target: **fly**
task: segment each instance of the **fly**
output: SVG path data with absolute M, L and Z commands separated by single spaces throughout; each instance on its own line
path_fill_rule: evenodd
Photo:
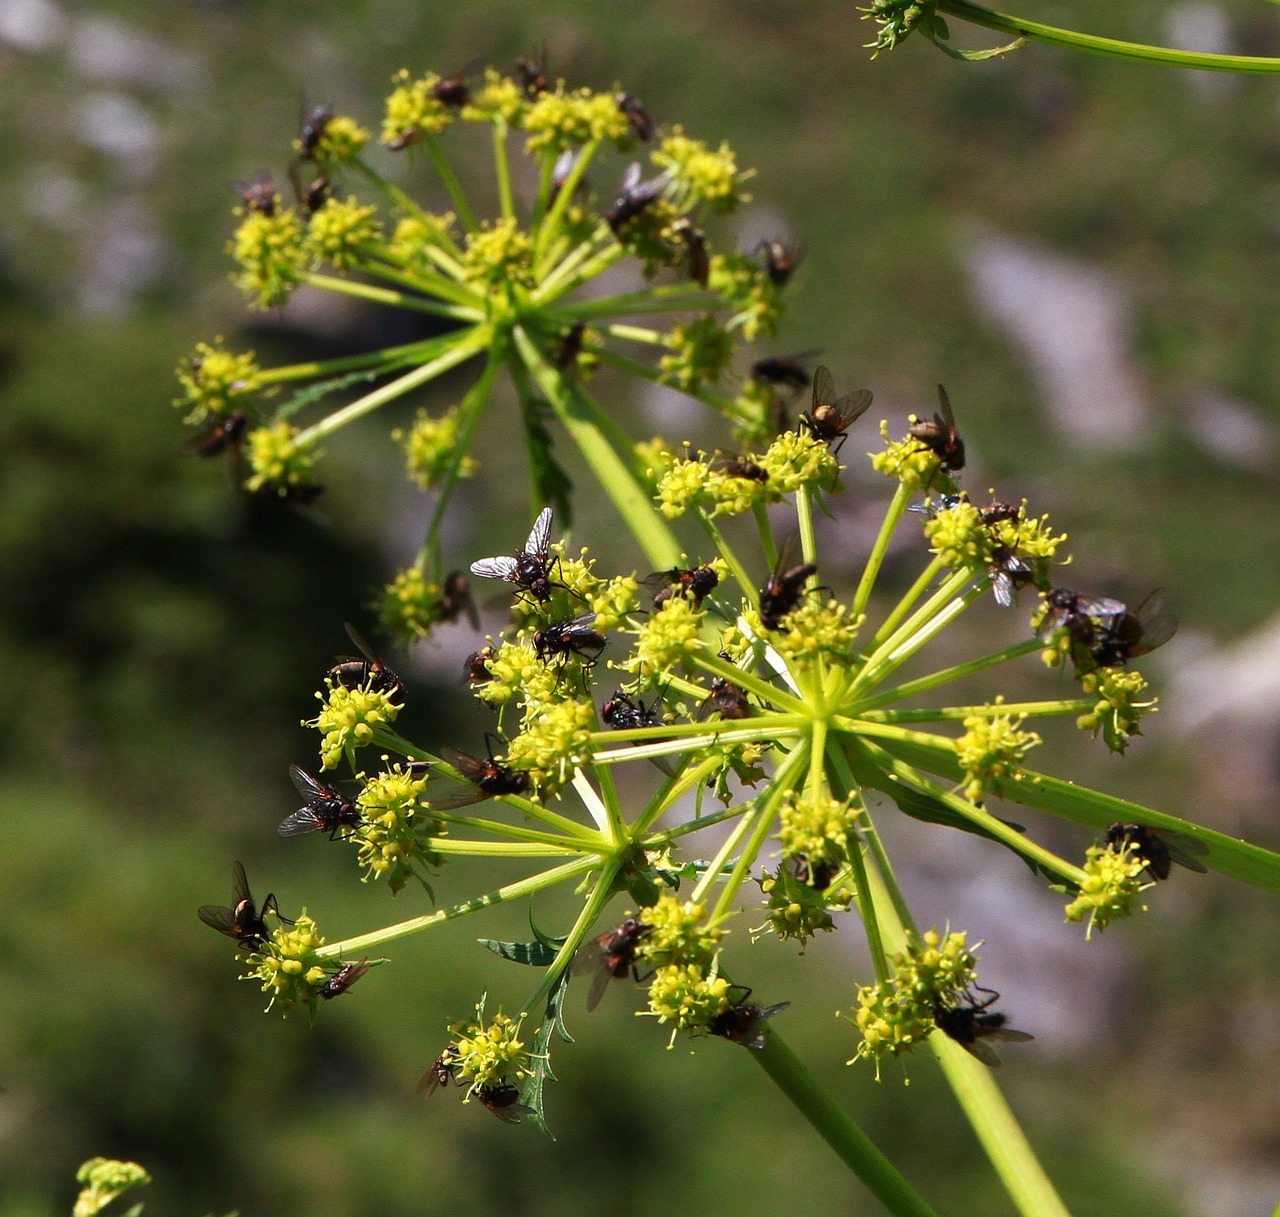
M 817 441 L 831 445 L 833 455 L 838 454 L 846 438 L 847 429 L 869 408 L 873 397 L 869 390 L 857 390 L 837 398 L 831 373 L 824 364 L 815 369 L 812 380 L 812 406 L 809 412 L 800 414 L 799 424 Z
M 298 792 L 306 801 L 304 805 L 285 819 L 277 829 L 280 836 L 289 837 L 315 831 L 328 832 L 331 840 L 335 839 L 341 830 L 356 827 L 361 821 L 361 815 L 355 804 L 334 787 L 323 784 L 298 766 L 294 765 L 289 767 L 289 775 Z

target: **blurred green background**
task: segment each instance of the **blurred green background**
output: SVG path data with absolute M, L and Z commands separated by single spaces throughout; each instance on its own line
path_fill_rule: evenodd
M 1146 664 L 1166 708 L 1123 762 L 1061 729 L 1039 763 L 1277 849 L 1280 707 L 1277 423 L 1280 419 L 1280 82 L 1184 74 L 1031 47 L 1003 61 L 963 66 L 916 40 L 871 62 L 853 4 L 737 2 L 422 5 L 406 0 L 82 4 L 5 0 L 0 12 L 0 664 L 18 709 L 0 740 L 3 925 L 0 942 L 0 1215 L 37 1217 L 69 1211 L 75 1166 L 93 1154 L 136 1158 L 155 1174 L 147 1211 L 168 1214 L 651 1214 L 721 1207 L 743 1217 L 809 1208 L 877 1211 L 740 1050 L 716 1041 L 672 1050 L 619 986 L 589 1019 L 576 1012 L 548 1102 L 557 1142 L 446 1098 L 419 1101 L 415 1081 L 481 991 L 518 1005 L 527 980 L 473 944 L 479 934 L 520 936 L 522 912 L 408 941 L 316 1025 L 266 1015 L 194 908 L 226 899 L 232 858 L 290 911 L 306 904 L 332 939 L 426 910 L 423 897 L 354 884 L 351 857 L 319 840 L 279 841 L 273 828 L 296 805 L 284 770 L 312 756 L 312 690 L 380 582 L 411 557 L 429 507 L 403 487 L 382 421 L 332 451 L 327 528 L 236 496 L 213 465 L 183 457 L 172 367 L 216 333 L 272 362 L 398 341 L 395 320 L 297 299 L 281 317 L 247 313 L 226 280 L 232 180 L 285 171 L 300 112 L 322 100 L 376 127 L 389 76 L 538 52 L 574 84 L 623 84 L 653 111 L 759 168 L 738 241 L 789 232 L 808 245 L 783 334 L 764 353 L 820 348 L 841 386 L 869 385 L 895 428 L 945 380 L 971 449 L 967 485 L 1051 511 L 1077 556 L 1072 585 L 1126 598 L 1166 585 L 1183 622 L 1178 638 Z M 1001 1080 L 1075 1213 L 1230 1216 L 1269 1212 L 1280 1187 L 1280 1017 L 1275 900 L 1215 877 L 1182 874 L 1150 895 L 1151 914 L 1089 944 L 1013 857 L 936 829 L 889 825 L 918 915 L 986 939 L 983 977 L 1036 1044 L 1006 1050 Z M 1006 1214 L 1009 1206 L 928 1059 L 873 1082 L 833 1010 L 848 1006 L 866 965 L 843 934 L 796 958 L 765 946 L 749 972 L 763 1000 L 793 1000 L 780 1028 L 941 1213 Z M 1280 12 L 1261 2 L 1027 4 L 1024 15 L 1136 40 L 1280 56 Z M 485 720 L 462 703 L 457 662 L 475 638 L 461 629 L 409 658 L 413 733 L 474 746 Z M 453 540 L 459 564 L 522 537 L 528 499 L 501 491 L 514 442 L 494 433 L 491 465 L 464 493 Z M 887 489 L 857 474 L 824 529 L 825 577 L 847 581 L 869 545 Z M 709 419 L 601 382 L 634 433 L 717 438 Z M 459 864 L 438 885 L 444 901 L 493 880 Z M 986 604 L 967 641 L 1020 627 Z M 1077 855 L 1089 838 L 1033 821 L 1041 838 Z M 889 582 L 919 569 L 907 528 Z M 602 519 L 579 529 L 587 543 L 614 530 Z M 1053 681 L 1028 664 L 1025 690 Z

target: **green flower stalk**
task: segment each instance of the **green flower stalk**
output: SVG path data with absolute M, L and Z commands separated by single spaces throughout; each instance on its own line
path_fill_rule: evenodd
M 364 162 L 354 129 L 332 115 L 308 123 L 302 152 L 330 177 L 330 203 L 243 213 L 234 247 L 250 305 L 277 307 L 301 284 L 446 319 L 448 331 L 429 340 L 320 362 L 268 369 L 210 343 L 182 366 L 180 403 L 194 425 L 246 412 L 250 486 L 292 502 L 316 486 L 321 444 L 341 443 L 347 427 L 466 365 L 475 375 L 462 400 L 401 432 L 410 479 L 435 497 L 419 550 L 382 593 L 380 615 L 393 632 L 415 638 L 472 616 L 466 570 L 506 583 L 512 620 L 467 661 L 471 691 L 499 720 L 483 751 L 467 739 L 412 739 L 413 700 L 380 663 L 331 670 L 314 720 L 324 770 L 345 767 L 363 785 L 330 835 L 356 845 L 362 877 L 403 893 L 417 879 L 427 906 L 405 919 L 326 944 L 306 914 L 267 931 L 234 910 L 205 911 L 208 924 L 254 949 L 248 972 L 281 1008 L 318 1009 L 343 965 L 413 934 L 562 886 L 570 914 L 525 942 L 482 941 L 533 985 L 513 1014 L 456 1021 L 423 1089 L 455 1082 L 501 1118 L 545 1127 L 552 1054 L 569 1041 L 565 999 L 586 957 L 619 981 L 651 968 L 647 1012 L 673 1030 L 739 1042 L 895 1214 L 932 1211 L 770 1032 L 752 1030 L 777 1008 L 728 978 L 750 975 L 750 940 L 768 932 L 802 950 L 817 932 L 861 933 L 873 964 L 851 1019 L 861 1033 L 852 1058 L 883 1060 L 944 1029 L 935 1053 L 1022 1212 L 1061 1213 L 1061 1205 L 991 1083 L 976 1089 L 949 1051 L 1002 1024 L 978 986 L 965 933 L 917 932 L 881 833 L 900 814 L 1016 853 L 1093 930 L 1134 909 L 1149 861 L 1136 846 L 1092 850 L 1082 868 L 988 808 L 997 798 L 1101 830 L 1120 820 L 1144 843 L 1166 831 L 1193 839 L 1205 866 L 1280 891 L 1280 858 L 1238 840 L 1086 788 L 1029 765 L 1040 719 L 1069 718 L 1121 752 L 1155 703 L 1109 618 L 1063 610 L 1052 583 L 1067 541 L 1024 503 L 975 503 L 957 489 L 964 446 L 921 423 L 870 459 L 893 484 L 878 537 L 853 585 L 824 564 L 820 509 L 842 486 L 836 447 L 856 413 L 827 442 L 765 398 L 718 388 L 741 345 L 776 327 L 792 266 L 716 247 L 718 218 L 747 202 L 735 156 L 674 129 L 660 134 L 648 170 L 616 168 L 622 184 L 594 197 L 583 183 L 610 181 L 609 153 L 633 153 L 651 133 L 633 98 L 490 71 L 477 78 L 398 75 L 382 121 L 382 144 L 427 160 L 450 200 L 450 215 L 431 214 Z M 470 554 L 445 553 L 441 525 L 503 398 L 494 385 L 508 373 L 528 451 L 535 531 L 524 546 L 491 538 Z M 649 382 L 677 383 L 751 439 L 749 452 L 712 458 L 662 437 L 638 444 L 589 390 L 597 362 Z M 646 569 L 616 568 L 612 553 L 563 541 L 573 505 L 553 444 L 568 446 L 595 481 L 586 538 L 614 540 L 613 510 L 643 553 Z M 490 128 L 498 214 L 480 217 L 447 157 L 451 142 Z M 958 657 L 944 645 L 960 617 L 1005 612 L 1025 623 L 1021 640 Z M 884 557 L 901 528 L 920 574 L 895 598 L 878 595 Z M 500 886 L 460 890 L 453 855 L 502 860 Z M 599 277 L 630 258 L 648 279 L 641 289 L 609 295 Z M 536 190 L 522 198 L 508 163 L 514 141 L 531 160 Z M 644 934 L 607 929 L 617 897 L 629 900 Z M 1016 686 L 1042 679 L 1044 694 L 1025 701 L 1007 695 L 1006 665 L 1022 665 Z M 1036 654 L 1076 671 L 1070 696 Z M 950 5 L 900 12 L 903 31 Z M 735 936 L 733 915 L 747 907 L 757 927 Z M 925 496 L 923 527 L 907 506 Z M 621 793 L 617 766 L 636 771 Z

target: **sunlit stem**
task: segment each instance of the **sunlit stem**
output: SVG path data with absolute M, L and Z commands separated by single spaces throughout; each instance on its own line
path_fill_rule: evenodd
M 427 352 L 456 340 L 456 335 L 447 335 L 448 343 L 442 343 L 439 337 L 426 340 L 335 359 L 307 362 L 262 369 L 255 374 L 254 385 L 260 385 L 325 377 L 338 373 L 368 369 L 390 368 L 406 362 L 420 362 L 414 357 L 421 352 Z
M 531 302 L 538 306 L 542 306 L 553 300 L 563 291 L 567 291 L 572 284 L 575 276 L 579 269 L 595 252 L 591 244 L 584 242 L 574 246 L 537 284 L 531 294 Z
M 846 707 L 846 713 L 855 716 L 887 704 L 902 700 L 939 687 L 951 682 L 1043 649 L 1044 643 L 1034 638 L 974 660 L 968 661 L 903 684 L 877 694 L 866 700 Z
M 854 597 L 851 616 L 855 619 L 864 613 L 894 531 L 908 503 L 910 492 L 900 481 L 896 490 L 868 559 Z
M 382 305 L 465 321 L 478 321 L 483 314 L 477 307 L 438 303 L 415 293 L 404 293 L 351 280 L 302 270 L 298 275 L 299 282 L 315 287 Z
M 881 723 L 919 723 L 959 721 L 972 717 L 1020 716 L 1037 717 L 1080 715 L 1092 711 L 1097 704 L 1097 699 L 1081 699 L 1020 703 L 988 703 L 976 705 L 906 710 L 875 710 L 858 712 L 859 721 Z
M 854 688 L 866 688 L 877 684 L 948 624 L 974 600 L 982 595 L 981 589 L 971 589 L 967 595 L 960 594 L 970 581 L 970 572 L 961 569 L 945 580 L 933 596 L 890 636 L 881 642 L 868 658 Z
M 426 274 L 419 268 L 405 270 L 403 261 L 392 258 L 385 248 L 371 252 L 370 259 L 363 267 L 367 272 L 418 293 L 428 293 L 450 301 L 477 316 L 483 312 L 484 297 L 468 286 L 446 275 Z
M 885 734 L 886 748 L 880 748 L 867 737 L 881 733 L 901 732 L 905 735 L 916 735 L 891 726 L 880 727 L 865 723 L 860 725 L 859 739 L 848 742 L 849 746 L 861 749 L 878 768 L 910 789 L 927 794 L 1018 853 L 1075 887 L 1079 887 L 1086 878 L 1085 872 L 1028 839 L 1025 835 L 968 801 L 960 798 L 926 777 L 910 765 L 894 757 L 888 747 L 893 736 Z M 954 750 L 949 741 L 937 741 L 934 736 L 921 737 L 932 741 L 940 753 L 950 753 L 954 759 Z
M 618 339 L 659 346 L 665 346 L 665 335 L 661 332 L 652 328 L 620 323 L 615 323 L 607 326 L 606 331 L 609 335 Z
M 719 767 L 720 757 L 709 756 L 697 764 L 686 767 L 675 780 L 670 781 L 659 797 L 654 798 L 632 824 L 632 836 L 637 839 L 643 837 L 656 820 L 675 804 L 678 799 L 688 792 L 695 790 L 712 777 Z M 690 823 L 657 834 L 646 844 L 663 843 L 690 831 L 696 831 L 705 824 L 717 822 L 718 815 L 699 817 Z M 723 815 L 726 820 L 732 815 Z
M 491 392 L 497 372 L 505 357 L 507 348 L 505 343 L 495 341 L 489 350 L 489 355 L 482 374 L 469 390 L 459 407 L 459 423 L 457 439 L 444 475 L 436 489 L 437 499 L 419 554 L 419 562 L 432 555 L 437 569 L 441 567 L 440 533 L 444 517 L 461 474 L 461 470 L 468 454 L 472 452 L 474 435 Z
M 1226 72 L 1271 74 L 1280 73 L 1280 59 L 1184 51 L 1127 42 L 1069 31 L 990 10 L 964 0 L 938 0 L 937 11 L 995 30 L 1022 36 L 1058 46 L 1132 60 L 1166 64 L 1177 67 Z
M 800 535 L 803 559 L 805 563 L 816 563 L 817 554 L 812 505 L 812 492 L 810 486 L 800 486 L 796 493 L 795 504 Z
M 769 520 L 767 504 L 761 500 L 757 500 L 752 503 L 753 518 L 756 524 L 761 543 L 764 558 L 769 571 L 775 570 L 779 562 L 778 549 L 775 541 L 771 524 Z
M 478 231 L 479 226 L 459 181 L 434 136 L 424 132 L 421 142 L 426 149 L 435 169 L 439 176 L 464 227 L 470 232 Z
M 500 206 L 503 218 L 509 220 L 513 219 L 515 215 L 507 152 L 507 125 L 500 115 L 493 118 L 493 135 L 495 167 L 499 191 Z
M 759 810 L 744 821 L 751 827 L 740 854 L 720 893 L 710 919 L 714 925 L 728 914 L 742 885 L 750 875 L 750 870 L 775 824 L 778 812 L 788 793 L 798 785 L 803 769 L 811 758 L 810 740 L 801 737 L 778 766 L 766 791 L 759 801 Z
M 511 841 L 468 840 L 450 837 L 428 837 L 422 839 L 423 846 L 441 855 L 502 857 L 521 858 L 577 856 L 587 852 L 579 846 L 559 846 Z
M 599 140 L 592 140 L 582 146 L 567 177 L 560 187 L 550 209 L 538 225 L 535 241 L 535 264 L 539 278 L 545 269 L 545 255 L 551 238 L 559 233 L 565 211 L 571 204 L 574 194 L 599 146 Z
M 615 892 L 617 876 L 621 867 L 616 858 L 606 866 L 595 883 L 589 897 L 564 942 L 561 946 L 538 987 L 522 1007 L 524 1014 L 540 1008 L 558 978 L 569 965 L 591 927 Z
M 464 333 L 456 336 L 455 345 L 443 354 L 336 411 L 295 436 L 295 443 L 301 447 L 314 443 L 415 388 L 432 380 L 450 369 L 468 361 L 490 344 L 490 334 L 486 328 L 477 327 L 468 334 Z
M 935 557 L 915 581 L 881 625 L 872 639 L 870 645 L 876 647 L 892 634 L 911 611 L 920 598 L 939 575 L 947 568 L 940 558 Z
M 696 517 L 727 564 L 731 573 L 747 600 L 755 600 L 757 592 L 744 567 L 712 518 L 705 510 L 699 507 L 695 509 Z
M 935 1212 L 812 1076 L 775 1030 L 771 1028 L 763 1049 L 749 1054 L 765 1071 L 806 1120 L 849 1168 L 895 1217 L 936 1217 Z
M 763 701 L 800 717 L 801 721 L 809 721 L 812 717 L 812 709 L 804 700 L 765 680 L 752 671 L 741 668 L 713 653 L 702 651 L 693 657 L 698 666 L 737 684 L 747 691 L 753 693 Z M 780 726 L 785 719 L 785 715 L 769 715 L 770 721 Z M 721 739 L 727 733 L 721 732 Z
M 600 858 L 577 859 L 445 909 L 401 922 L 370 933 L 328 944 L 318 949 L 316 954 L 319 959 L 333 959 L 348 955 L 355 955 L 480 910 L 525 897 L 565 881 L 577 878 L 601 867 Z
M 1070 1217 L 994 1082 L 991 1071 L 943 1033 L 935 1032 L 928 1041 L 957 1099 L 1000 1178 L 1023 1217 Z M 895 953 L 907 949 L 909 927 L 897 917 L 897 905 L 878 876 L 872 877 L 872 889 L 885 935 Z
M 723 300 L 715 294 L 703 292 L 690 292 L 680 287 L 656 286 L 636 292 L 604 297 L 573 304 L 572 311 L 575 317 L 586 320 L 615 316 L 624 316 L 640 313 L 681 312 L 699 308 L 713 308 L 723 305 Z M 602 252 L 611 252 L 618 247 L 610 246 Z
M 384 178 L 374 170 L 361 158 L 357 157 L 348 162 L 391 199 L 393 203 L 407 215 L 417 217 L 430 223 L 432 219 L 413 198 L 400 188 Z
M 517 842 L 539 843 L 576 853 L 593 852 L 598 853 L 607 852 L 613 847 L 598 834 L 584 828 L 572 835 L 557 834 L 479 817 L 460 815 L 450 810 L 430 808 L 427 814 L 433 819 L 449 825 L 472 829 L 488 833 Z M 442 838 L 449 841 L 455 838 Z

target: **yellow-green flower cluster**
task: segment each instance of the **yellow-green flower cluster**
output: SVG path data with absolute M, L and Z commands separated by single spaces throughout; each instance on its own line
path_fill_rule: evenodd
M 878 21 L 880 27 L 875 41 L 864 45 L 875 48 L 872 58 L 876 57 L 880 50 L 892 50 L 913 31 L 919 27 L 926 36 L 947 40 L 949 33 L 945 20 L 936 14 L 935 0 L 873 0 L 868 7 L 858 7 L 865 19 Z
M 250 431 L 247 437 L 247 457 L 252 473 L 246 484 L 249 491 L 273 490 L 284 496 L 288 487 L 305 485 L 310 482 L 314 465 L 320 454 L 308 448 L 300 447 L 296 442 L 297 431 L 286 421 L 281 421 Z
M 552 702 L 530 703 L 526 706 L 525 725 L 521 733 L 511 740 L 506 762 L 515 768 L 527 770 L 540 796 L 546 797 L 565 784 L 574 769 L 581 765 L 588 755 L 590 734 L 596 726 L 595 707 L 590 701 L 561 700 Z
M 451 229 L 457 220 L 452 212 L 438 215 L 423 212 L 399 219 L 387 245 L 388 254 L 407 269 L 434 275 L 439 269 L 431 252 L 437 248 L 454 249 Z
M 555 701 L 559 674 L 538 658 L 532 643 L 521 640 L 506 640 L 496 648 L 485 664 L 492 678 L 477 690 L 477 696 L 493 705 L 500 706 L 522 696 L 530 703 L 540 705 Z
M 418 867 L 436 867 L 440 857 L 420 844 L 420 836 L 440 832 L 440 825 L 427 813 L 423 813 L 422 800 L 428 778 L 403 767 L 392 767 L 369 779 L 355 799 L 362 819 L 351 835 L 359 843 L 359 862 L 365 870 L 363 880 L 386 878 L 391 893 L 398 894 L 410 879 L 419 875 Z
M 522 123 L 523 129 L 530 133 L 526 148 L 531 153 L 548 148 L 557 153 L 598 140 L 611 140 L 624 144 L 630 137 L 630 124 L 613 94 L 597 93 L 585 88 L 566 92 L 562 86 L 553 91 L 545 92 L 530 104 Z
M 798 665 L 809 663 L 824 654 L 839 660 L 847 660 L 852 654 L 862 618 L 853 619 L 849 607 L 832 598 L 823 603 L 808 598 L 783 618 L 780 629 L 769 633 L 770 644 L 787 660 Z
M 173 401 L 174 407 L 188 411 L 184 419 L 186 423 L 197 425 L 209 418 L 221 419 L 239 408 L 241 398 L 255 391 L 258 386 L 259 369 L 253 353 L 232 354 L 221 347 L 222 338 L 217 338 L 214 344 L 198 343 L 194 355 L 179 364 L 176 375 L 183 395 Z
M 374 743 L 376 728 L 394 722 L 402 706 L 392 701 L 388 694 L 368 688 L 352 688 L 326 681 L 327 693 L 317 692 L 316 696 L 323 704 L 317 719 L 305 721 L 303 725 L 317 728 L 322 734 L 320 753 L 323 769 L 336 768 L 344 755 L 353 759 L 355 749 Z
M 850 1064 L 859 1059 L 876 1059 L 878 1078 L 880 1058 L 905 1052 L 933 1032 L 936 1008 L 953 1005 L 974 982 L 976 959 L 968 949 L 965 933 L 950 933 L 944 940 L 935 928 L 930 930 L 893 958 L 894 977 L 860 989 L 857 997 L 858 1007 L 851 1017 L 864 1036 Z
M 636 645 L 623 666 L 648 682 L 678 669 L 688 657 L 700 650 L 702 645 L 699 635 L 704 614 L 688 597 L 672 596 L 639 627 Z
M 781 940 L 793 939 L 799 942 L 802 954 L 809 939 L 819 931 L 830 932 L 835 928 L 831 915 L 832 900 L 829 893 L 820 891 L 810 884 L 802 883 L 789 866 L 782 864 L 773 872 L 765 872 L 760 879 L 761 890 L 766 897 L 767 921 L 752 932 L 758 934 L 768 928 Z M 846 894 L 841 899 L 844 904 L 849 900 Z
M 965 734 L 956 741 L 957 758 L 966 775 L 964 794 L 972 802 L 979 802 L 986 794 L 1002 794 L 1002 780 L 1015 772 L 1029 750 L 1042 742 L 1037 733 L 1020 730 L 1026 716 L 1015 718 L 1007 714 L 973 714 L 964 719 Z M 1000 705 L 1002 698 L 996 697 L 996 704 Z
M 686 256 L 687 248 L 678 237 L 674 226 L 683 215 L 672 202 L 660 196 L 638 213 L 631 216 L 618 226 L 617 240 L 642 262 L 642 274 L 648 279 L 653 278 L 661 267 L 676 267 Z
M 297 1004 L 305 1004 L 314 1015 L 320 991 L 328 976 L 323 962 L 316 957 L 316 952 L 325 941 L 317 932 L 315 923 L 304 910 L 293 924 L 279 923 L 262 949 L 251 954 L 246 962 L 249 969 L 241 979 L 259 979 L 262 983 L 262 991 L 271 995 L 268 1009 L 277 1004 L 285 1014 Z
M 703 452 L 695 459 L 677 459 L 660 479 L 656 496 L 660 510 L 667 519 L 674 519 L 693 509 L 701 509 L 712 517 L 747 512 L 757 501 L 768 501 L 775 496 L 767 483 L 740 476 L 733 476 L 707 462 Z
M 951 474 L 943 468 L 939 457 L 932 449 L 911 435 L 898 442 L 890 441 L 887 422 L 881 421 L 880 432 L 886 444 L 886 450 L 871 455 L 872 468 L 890 478 L 897 479 L 909 492 L 918 493 L 928 490 L 935 493 L 954 492 L 955 486 Z
M 277 210 L 270 214 L 250 209 L 243 217 L 227 248 L 241 270 L 232 277 L 236 286 L 254 298 L 255 306 L 262 309 L 283 305 L 299 282 L 309 260 L 303 229 L 294 210 Z
M 442 79 L 437 73 L 430 73 L 418 80 L 413 80 L 407 69 L 402 69 L 392 78 L 395 85 L 387 100 L 380 141 L 392 149 L 399 150 L 417 141 L 423 134 L 436 135 L 443 131 L 452 120 L 448 107 L 434 96 L 432 90 Z
M 617 627 L 625 617 L 639 610 L 639 584 L 633 576 L 620 576 L 605 582 L 599 590 L 588 598 L 589 608 L 597 614 L 593 627 L 600 632 Z
M 520 1038 L 520 1021 L 498 1012 L 490 1022 L 484 1023 L 483 1001 L 477 1006 L 476 1019 L 452 1025 L 449 1029 L 453 1038 L 451 1060 L 457 1071 L 475 1088 L 489 1087 L 523 1077 L 528 1071 L 526 1067 L 528 1055 Z
M 355 159 L 368 142 L 369 132 L 347 115 L 333 115 L 325 122 L 312 154 L 312 159 L 328 166 L 339 164 Z M 302 153 L 301 140 L 294 140 L 295 152 Z
M 703 904 L 691 901 L 682 902 L 669 892 L 664 892 L 654 904 L 644 909 L 643 920 L 651 929 L 637 949 L 637 955 L 658 967 L 673 965 L 693 965 L 704 971 L 711 965 L 725 931 L 706 922 L 706 910 Z
M 462 109 L 461 116 L 465 121 L 490 121 L 495 118 L 500 118 L 509 126 L 515 125 L 528 104 L 525 94 L 516 81 L 489 66 L 485 71 L 483 84 L 471 91 L 470 99 Z
M 993 538 L 991 532 L 984 523 L 980 510 L 965 497 L 951 506 L 939 511 L 924 522 L 924 531 L 933 551 L 949 569 L 984 568 L 991 563 L 993 556 Z
M 798 431 L 787 431 L 776 437 L 764 453 L 756 460 L 768 473 L 770 486 L 781 495 L 794 493 L 802 487 L 815 487 L 829 492 L 838 489 L 839 464 L 826 444 Z
M 1139 893 L 1152 882 L 1139 880 L 1148 863 L 1139 853 L 1134 842 L 1128 840 L 1120 850 L 1096 845 L 1088 847 L 1084 869 L 1085 878 L 1076 897 L 1066 906 L 1065 921 L 1078 922 L 1088 917 L 1087 939 L 1095 928 L 1101 932 L 1115 919 L 1132 915 L 1136 911 L 1146 911 L 1146 906 L 1138 903 Z
M 726 298 L 735 313 L 728 325 L 729 330 L 740 329 L 746 341 L 753 341 L 760 337 L 773 337 L 784 310 L 782 291 L 769 278 L 763 267 L 743 254 L 735 252 L 727 254 L 720 253 L 713 255 L 710 261 L 708 288 Z
M 732 985 L 714 972 L 707 973 L 701 964 L 667 964 L 657 968 L 648 990 L 649 1012 L 663 1022 L 673 1023 L 676 1031 L 689 1030 L 706 1027 L 713 1018 L 727 1010 L 732 1004 L 728 995 Z
M 83 1186 L 74 1205 L 72 1217 L 93 1217 L 119 1196 L 136 1187 L 148 1185 L 152 1178 L 145 1169 L 136 1163 L 97 1157 L 84 1162 L 76 1173 L 76 1181 Z
M 862 811 L 854 799 L 838 800 L 825 791 L 816 795 L 805 789 L 802 793 L 789 793 L 781 808 L 777 835 L 785 857 L 803 857 L 812 866 L 843 863 L 847 858 L 850 846 L 856 847 L 856 826 Z
M 354 197 L 349 197 L 345 202 L 332 197 L 311 215 L 306 236 L 307 251 L 316 262 L 327 262 L 340 271 L 347 271 L 357 266 L 367 254 L 369 246 L 381 238 L 381 228 L 376 218 L 376 208 L 371 205 L 360 205 Z
M 426 636 L 434 625 L 441 620 L 443 593 L 440 584 L 427 579 L 424 569 L 414 565 L 400 570 L 385 588 L 378 606 L 379 620 L 390 632 L 404 638 L 421 638 Z
M 753 445 L 775 436 L 788 425 L 787 411 L 780 397 L 766 381 L 752 377 L 745 381 L 738 395 L 734 400 L 731 418 L 735 440 L 744 445 Z
M 660 358 L 659 367 L 665 381 L 693 395 L 707 382 L 715 382 L 727 367 L 734 351 L 734 340 L 724 325 L 713 315 L 708 314 L 688 324 L 675 324 L 665 340 L 673 350 Z
M 726 142 L 716 151 L 711 151 L 703 141 L 692 139 L 685 135 L 681 126 L 676 125 L 654 153 L 652 158 L 655 164 L 672 172 L 679 192 L 686 204 L 703 203 L 719 213 L 733 213 L 740 203 L 749 201 L 751 196 L 741 190 L 741 184 L 750 174 L 738 174 L 734 154 Z
M 519 229 L 517 221 L 512 217 L 481 225 L 479 229 L 469 234 L 462 261 L 464 277 L 470 282 L 491 286 L 520 284 L 531 287 L 533 280 L 533 242 L 529 234 Z
M 1021 558 L 1034 561 L 1042 569 L 1055 557 L 1058 549 L 1067 539 L 1066 533 L 1054 535 L 1049 526 L 1047 514 L 1037 519 L 1027 517 L 1025 501 L 1019 507 L 1017 516 L 1012 519 L 1002 519 L 989 526 L 991 534 L 997 543 L 1008 551 L 1016 551 Z
M 424 409 L 418 411 L 413 424 L 407 431 L 399 427 L 391 432 L 392 441 L 404 445 L 408 478 L 423 489 L 429 489 L 439 483 L 456 464 L 458 477 L 471 477 L 479 465 L 470 455 L 465 455 L 458 461 L 459 414 L 457 406 L 449 408 L 441 417 L 433 417 Z
M 1080 675 L 1080 684 L 1086 695 L 1096 695 L 1098 699 L 1094 709 L 1076 719 L 1079 729 L 1092 731 L 1095 738 L 1100 730 L 1108 747 L 1112 752 L 1123 753 L 1130 738 L 1141 734 L 1139 723 L 1143 714 L 1157 711 L 1157 699 L 1137 700 L 1149 686 L 1139 671 L 1117 668 L 1100 668 Z

